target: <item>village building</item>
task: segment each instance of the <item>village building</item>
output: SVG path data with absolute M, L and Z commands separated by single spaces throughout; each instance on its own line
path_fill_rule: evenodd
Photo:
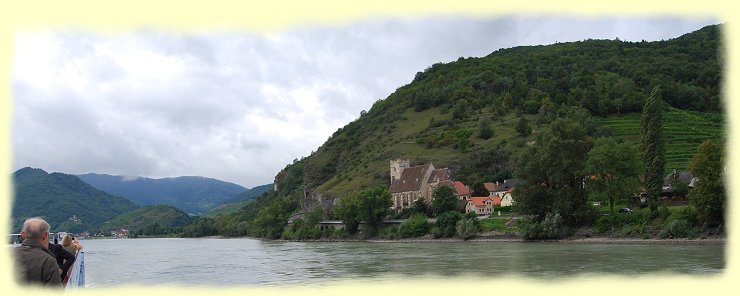
M 515 179 L 506 179 L 502 182 L 490 182 L 484 183 L 484 186 L 487 191 L 489 191 L 489 197 L 497 196 L 501 198 L 501 206 L 513 206 L 513 197 L 512 193 L 516 185 L 522 181 Z
M 441 185 L 451 185 L 450 174 L 448 168 L 436 169 L 432 163 L 410 167 L 409 160 L 390 160 L 390 191 L 392 195 L 393 209 L 400 211 L 407 208 L 411 208 L 416 200 L 422 198 L 427 205 L 431 203 L 434 190 Z
M 470 199 L 472 195 L 470 188 L 466 185 L 460 181 L 455 181 L 453 182 L 454 192 L 456 196 L 459 200 L 470 200 Z
M 484 197 L 471 197 L 467 202 L 465 209 L 465 213 L 471 212 L 475 212 L 478 216 L 485 215 L 490 215 L 493 211 L 495 206 L 501 206 L 501 199 L 497 196 L 486 196 Z

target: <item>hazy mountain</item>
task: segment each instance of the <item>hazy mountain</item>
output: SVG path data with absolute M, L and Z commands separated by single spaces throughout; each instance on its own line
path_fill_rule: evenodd
M 140 205 L 170 205 L 191 214 L 200 214 L 218 206 L 233 198 L 240 193 L 245 193 L 247 189 L 239 185 L 210 178 L 194 176 L 188 176 L 156 179 L 140 177 L 131 178 L 120 176 L 91 173 L 77 176 L 94 187 L 114 195 L 122 196 Z

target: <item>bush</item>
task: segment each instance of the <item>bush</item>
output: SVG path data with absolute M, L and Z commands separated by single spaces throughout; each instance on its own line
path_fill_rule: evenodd
M 565 236 L 567 230 L 563 223 L 562 217 L 557 213 L 548 213 L 541 222 L 528 221 L 523 228 L 525 239 L 556 239 Z
M 456 233 L 456 228 L 457 222 L 463 217 L 460 213 L 456 211 L 448 211 L 438 216 L 435 225 L 439 230 L 444 237 L 453 237 Z
M 443 236 L 443 234 L 439 227 L 435 226 L 430 229 L 430 233 L 432 236 L 432 237 L 436 239 L 439 238 Z
M 456 224 L 456 232 L 458 236 L 464 240 L 474 237 L 478 232 L 478 228 L 476 225 L 474 217 L 473 219 L 463 219 L 459 220 Z
M 686 237 L 694 236 L 695 235 L 694 231 L 692 227 L 688 221 L 683 219 L 670 219 L 666 224 L 663 230 L 660 234 L 661 238 Z
M 394 225 L 394 226 L 385 227 L 380 230 L 378 234 L 380 238 L 387 239 L 393 239 L 397 238 L 398 228 L 400 228 Z
M 398 226 L 397 232 L 399 238 L 417 237 L 425 235 L 429 229 L 429 225 L 427 221 L 427 217 L 425 215 L 416 213 L 418 214 L 412 214 L 408 219 Z
M 597 233 L 602 233 L 610 231 L 614 230 L 613 229 L 612 224 L 612 220 L 610 216 L 603 216 L 599 218 L 598 218 L 595 223 L 595 229 Z
M 658 216 L 665 222 L 670 215 L 670 212 L 668 208 L 665 206 L 663 206 L 658 209 Z

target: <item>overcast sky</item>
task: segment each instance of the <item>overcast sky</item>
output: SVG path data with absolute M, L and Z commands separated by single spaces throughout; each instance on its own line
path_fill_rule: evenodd
M 448 17 L 366 20 L 329 26 L 302 27 L 265 35 L 244 30 L 224 30 L 193 34 L 174 33 L 155 28 L 141 29 L 115 35 L 105 35 L 79 30 L 58 30 L 20 33 L 15 36 L 12 76 L 13 105 L 12 146 L 14 170 L 28 166 L 70 174 L 97 173 L 158 178 L 191 175 L 210 177 L 251 187 L 272 182 L 276 173 L 294 160 L 308 155 L 328 139 L 333 132 L 358 117 L 360 112 L 413 79 L 414 74 L 437 62 L 451 62 L 459 57 L 484 56 L 500 48 L 591 39 L 619 39 L 629 41 L 670 39 L 718 22 L 716 18 L 642 17 L 577 18 L 557 16 L 510 16 L 487 19 Z

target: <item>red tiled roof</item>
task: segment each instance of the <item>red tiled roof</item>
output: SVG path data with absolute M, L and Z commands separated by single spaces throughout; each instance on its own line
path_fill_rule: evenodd
M 497 187 L 495 183 L 489 182 L 487 182 L 483 184 L 486 190 L 490 191 L 488 192 L 493 192 L 497 191 Z
M 469 196 L 471 193 L 469 188 L 460 181 L 454 181 L 453 186 L 455 190 L 459 196 Z
M 488 200 L 494 200 L 490 197 L 471 197 L 470 201 L 474 203 L 476 206 L 477 207 L 484 207 L 486 206 L 485 201 Z M 500 205 L 500 201 L 499 199 L 499 203 Z
M 501 204 L 501 202 L 502 198 L 498 196 L 494 196 L 490 197 L 493 202 L 493 205 L 496 206 L 500 206 Z
M 421 189 L 422 182 L 427 181 L 423 179 L 430 167 L 430 164 L 424 165 L 416 166 L 404 169 L 400 178 L 392 183 L 390 187 L 391 193 L 396 193 L 412 191 L 417 191 Z

